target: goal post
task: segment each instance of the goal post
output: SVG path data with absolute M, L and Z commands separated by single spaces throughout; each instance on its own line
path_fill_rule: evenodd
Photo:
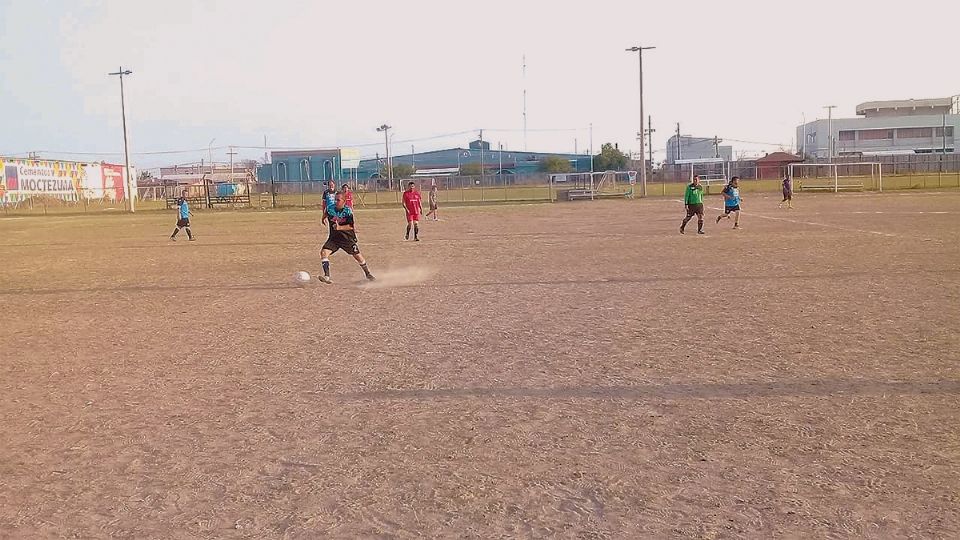
M 794 163 L 788 165 L 788 176 L 794 181 L 794 189 L 799 192 L 806 191 L 831 191 L 835 193 L 853 190 L 857 191 L 872 190 L 883 191 L 883 177 L 882 164 L 878 162 L 852 162 L 850 163 Z
M 583 199 L 610 198 L 619 197 L 632 198 L 637 176 L 637 171 L 617 171 L 610 170 L 605 171 L 574 173 L 560 173 L 550 174 L 548 178 L 549 182 L 550 198 L 554 201 L 554 193 L 566 192 L 570 198 Z

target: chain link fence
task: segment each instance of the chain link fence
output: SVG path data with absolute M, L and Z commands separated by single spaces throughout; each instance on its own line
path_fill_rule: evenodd
M 437 185 L 437 202 L 442 206 L 555 201 L 564 199 L 558 196 L 558 185 L 551 186 L 548 173 L 520 175 L 446 176 L 388 180 L 382 179 L 341 180 L 338 185 L 348 184 L 354 193 L 354 208 L 373 208 L 399 206 L 402 194 L 408 182 L 413 181 L 422 193 L 425 207 L 432 186 Z M 252 182 L 246 183 L 213 183 L 190 185 L 167 184 L 138 187 L 137 211 L 158 211 L 172 208 L 172 202 L 185 188 L 193 211 L 235 208 L 320 208 L 326 184 L 319 182 Z M 833 160 L 841 177 L 862 177 L 863 190 L 878 190 L 878 179 L 865 171 L 863 163 L 882 163 L 883 190 L 960 188 L 960 155 L 921 156 L 885 156 L 873 158 L 840 158 Z M 788 173 L 788 166 L 758 165 L 756 160 L 720 163 L 671 165 L 650 172 L 647 184 L 647 196 L 680 197 L 693 174 L 700 174 L 709 194 L 719 193 L 728 178 L 739 175 L 744 192 L 780 192 L 782 177 Z M 0 203 L 0 216 L 118 213 L 127 212 L 127 201 L 122 199 L 77 197 L 69 200 L 47 196 L 35 196 L 13 202 Z M 808 167 L 803 174 L 803 179 L 827 178 L 833 174 L 831 167 Z M 827 162 L 806 161 L 807 164 Z
M 448 176 L 442 177 L 395 179 L 369 179 L 365 181 L 340 181 L 338 188 L 347 183 L 353 192 L 354 206 L 358 208 L 400 206 L 402 193 L 409 182 L 414 182 L 423 195 L 425 205 L 432 186 L 436 185 L 438 203 L 444 205 L 551 201 L 555 194 L 549 184 L 549 177 L 545 174 L 521 175 Z M 327 186 L 321 182 L 273 182 L 251 185 L 251 203 L 260 208 L 308 207 L 320 207 L 323 203 L 323 193 Z

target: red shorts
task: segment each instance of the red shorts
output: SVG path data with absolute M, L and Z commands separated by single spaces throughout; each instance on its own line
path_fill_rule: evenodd
M 407 212 L 406 217 L 408 222 L 420 221 L 421 219 L 421 214 L 419 213 L 412 214 Z

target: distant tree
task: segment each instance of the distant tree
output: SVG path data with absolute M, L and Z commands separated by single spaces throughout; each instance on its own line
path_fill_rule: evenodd
M 395 164 L 393 167 L 393 179 L 410 178 L 415 171 L 414 167 L 408 164 Z M 381 162 L 379 172 L 382 178 L 388 177 L 385 163 Z
M 571 172 L 573 168 L 568 160 L 558 156 L 548 156 L 541 161 L 539 165 L 539 171 L 547 173 L 564 173 Z
M 463 163 L 460 168 L 460 176 L 480 176 L 482 171 L 480 163 Z
M 629 162 L 629 158 L 611 143 L 604 143 L 601 148 L 601 152 L 594 157 L 594 170 L 599 171 L 614 170 L 619 171 L 625 169 Z
M 394 178 L 409 178 L 415 173 L 415 169 L 413 166 L 406 164 L 397 164 L 393 166 L 393 174 Z

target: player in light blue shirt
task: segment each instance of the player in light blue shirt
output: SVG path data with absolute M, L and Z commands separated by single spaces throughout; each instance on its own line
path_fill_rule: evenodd
M 717 217 L 717 224 L 722 219 L 726 218 L 729 219 L 732 212 L 735 218 L 734 229 L 739 229 L 739 223 L 741 198 L 739 190 L 739 177 L 735 175 L 725 187 L 722 192 L 724 199 L 724 214 Z
M 178 208 L 178 220 L 175 228 L 170 238 L 172 241 L 176 241 L 176 237 L 180 230 L 181 229 L 185 229 L 189 240 L 194 241 L 195 239 L 190 228 L 190 223 L 189 219 L 192 214 L 189 209 L 189 205 L 187 201 L 187 190 L 183 190 L 180 198 L 177 199 L 176 204 Z

